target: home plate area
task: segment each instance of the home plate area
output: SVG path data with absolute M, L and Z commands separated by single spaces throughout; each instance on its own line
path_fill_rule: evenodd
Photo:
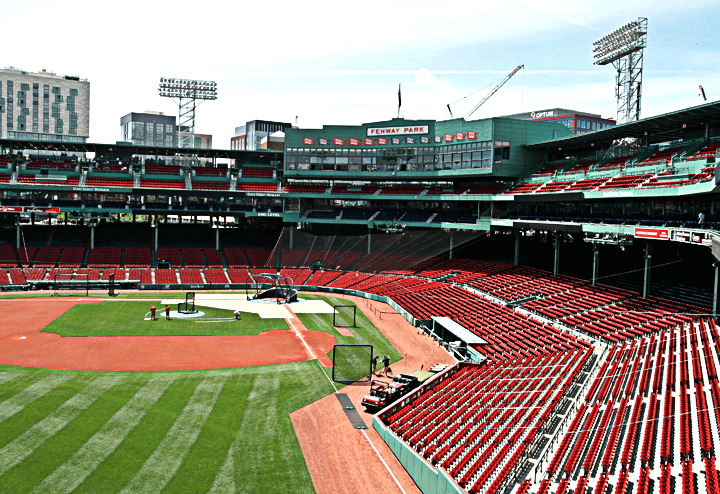
M 291 304 L 277 304 L 275 300 L 247 300 L 246 295 L 236 294 L 197 294 L 195 298 L 196 309 L 206 307 L 257 314 L 260 318 L 267 319 L 277 318 L 282 319 L 290 319 L 295 317 L 293 313 L 333 313 L 333 307 L 323 300 L 306 300 L 301 298 Z M 162 299 L 161 306 L 177 307 L 179 303 L 184 303 L 186 299 Z M 197 314 L 183 314 L 172 310 L 169 316 L 181 318 Z M 157 317 L 164 316 L 164 312 L 159 307 Z

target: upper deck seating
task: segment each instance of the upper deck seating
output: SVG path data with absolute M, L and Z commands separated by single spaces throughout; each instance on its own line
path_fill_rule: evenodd
M 141 188 L 153 188 L 176 189 L 185 189 L 185 182 L 178 180 L 157 180 L 141 179 L 140 184 Z
M 192 186 L 193 190 L 230 190 L 230 182 L 226 181 L 206 181 L 192 180 Z
M 542 183 L 528 183 L 524 184 L 520 184 L 513 187 L 506 191 L 507 194 L 517 194 L 530 193 L 534 191 L 543 185 Z
M 669 163 L 672 159 L 673 154 L 674 155 L 683 149 L 683 147 L 673 147 L 658 152 L 645 159 L 640 163 L 636 166 L 646 166 Z
M 612 178 L 598 187 L 601 189 L 630 188 L 636 188 L 640 184 L 649 179 L 652 175 L 647 174 L 643 175 L 637 175 L 617 176 Z
M 247 167 L 243 167 L 239 175 L 243 178 L 273 178 L 273 169 L 269 168 L 261 168 Z
M 86 187 L 108 187 L 129 188 L 133 188 L 133 179 L 115 179 L 99 178 L 91 176 L 88 176 L 86 180 Z
M 720 150 L 720 140 L 711 142 L 706 146 L 699 150 L 685 160 L 697 160 L 701 159 L 714 158 L 718 150 Z
M 625 163 L 630 160 L 636 156 L 636 154 L 630 154 L 632 155 L 621 156 L 613 158 L 612 160 L 604 165 L 601 166 L 596 170 L 601 171 L 608 170 L 620 167 L 624 167 Z
M 166 175 L 180 175 L 181 166 L 177 165 L 170 165 L 150 163 L 145 163 L 145 173 L 148 174 L 159 175 L 157 174 Z
M 301 193 L 322 194 L 326 193 L 328 186 L 323 184 L 303 184 L 293 183 L 286 186 L 285 191 L 289 193 Z

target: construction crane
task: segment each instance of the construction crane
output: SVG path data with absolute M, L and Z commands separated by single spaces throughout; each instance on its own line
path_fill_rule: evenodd
M 473 114 L 491 97 L 506 83 L 519 71 L 524 68 L 524 64 L 517 67 L 497 84 L 488 95 L 487 95 L 479 102 L 465 115 L 464 119 L 467 119 Z M 446 105 L 449 112 L 451 118 L 454 118 L 450 105 L 458 102 L 468 97 L 467 95 L 466 97 Z

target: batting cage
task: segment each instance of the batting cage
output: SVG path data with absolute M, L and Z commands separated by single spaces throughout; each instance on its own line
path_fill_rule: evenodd
M 52 279 L 53 296 L 80 296 L 78 295 L 88 296 L 90 288 L 90 283 L 89 276 L 85 274 L 59 273 L 55 273 Z
M 195 292 L 186 292 L 185 302 L 178 303 L 178 308 L 177 312 L 181 314 L 193 314 L 198 312 L 195 307 Z
M 333 381 L 346 384 L 353 383 L 367 378 L 371 375 L 372 371 L 373 346 L 364 344 L 335 344 L 333 350 L 333 362 L 332 377 Z
M 358 326 L 356 324 L 357 306 L 355 305 L 333 305 L 333 327 L 350 327 L 354 328 Z

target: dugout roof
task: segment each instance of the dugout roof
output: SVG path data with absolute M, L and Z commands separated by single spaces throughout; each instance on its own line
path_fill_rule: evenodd
M 526 145 L 526 149 L 541 151 L 557 149 L 570 150 L 590 147 L 593 145 L 600 148 L 607 148 L 616 140 L 626 138 L 635 138 L 643 140 L 649 145 L 683 139 L 687 130 L 708 124 L 713 125 L 720 125 L 720 100 L 682 110 L 644 119 L 634 122 L 620 124 L 609 128 L 574 136 Z

